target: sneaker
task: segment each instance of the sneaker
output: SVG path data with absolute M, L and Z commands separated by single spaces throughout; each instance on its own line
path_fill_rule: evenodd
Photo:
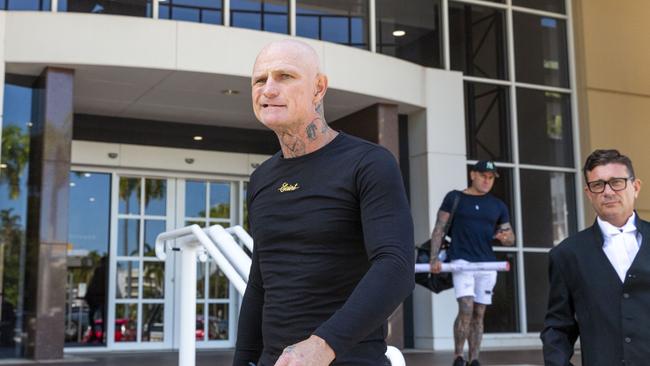
M 467 366 L 467 362 L 464 360 L 462 356 L 458 356 L 454 361 L 453 365 L 451 366 Z
M 473 360 L 467 365 L 472 366 L 480 366 L 480 362 L 479 361 L 475 359 L 476 360 Z

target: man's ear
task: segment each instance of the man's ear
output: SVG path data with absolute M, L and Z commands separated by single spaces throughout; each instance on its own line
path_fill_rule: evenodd
M 328 86 L 328 79 L 326 75 L 322 74 L 318 74 L 316 78 L 316 89 L 314 97 L 314 102 L 316 103 L 322 100 L 324 97 L 326 93 Z

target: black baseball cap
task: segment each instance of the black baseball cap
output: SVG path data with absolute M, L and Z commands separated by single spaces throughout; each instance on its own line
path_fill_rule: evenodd
M 482 172 L 490 172 L 494 173 L 496 177 L 500 177 L 497 171 L 495 163 L 493 161 L 485 160 L 480 160 L 471 167 L 471 171 Z

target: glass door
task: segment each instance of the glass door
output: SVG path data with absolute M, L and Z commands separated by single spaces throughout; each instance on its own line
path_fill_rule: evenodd
M 197 282 L 196 335 L 197 347 L 203 348 L 222 347 L 233 347 L 239 299 L 238 295 L 234 288 L 212 260 L 208 260 L 204 263 L 197 262 Z M 242 218 L 241 189 L 243 182 L 223 180 L 188 179 L 179 181 L 179 191 L 177 205 L 182 222 L 179 226 L 197 224 L 202 227 L 207 227 L 218 224 L 226 228 L 241 222 Z
M 108 334 L 112 335 L 108 343 L 109 348 L 122 349 L 145 349 L 172 348 L 172 339 L 172 273 L 168 268 L 174 268 L 174 255 L 165 262 L 159 260 L 155 255 L 155 240 L 158 234 L 174 228 L 174 212 L 175 180 L 166 178 L 113 174 L 113 189 L 111 231 L 110 279 L 109 284 L 109 315 Z

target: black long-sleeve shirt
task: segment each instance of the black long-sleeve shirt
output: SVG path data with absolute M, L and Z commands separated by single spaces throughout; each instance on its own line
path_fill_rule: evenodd
M 383 147 L 340 133 L 333 141 L 317 151 L 297 158 L 284 159 L 279 152 L 255 170 L 248 187 L 249 221 L 255 244 L 249 281 L 241 309 L 234 365 L 246 365 L 250 362 L 263 366 L 272 366 L 285 347 L 305 339 L 314 334 L 324 339 L 336 353 L 335 365 L 383 365 L 385 349 L 385 320 L 414 288 L 413 225 L 400 173 L 394 157 Z

